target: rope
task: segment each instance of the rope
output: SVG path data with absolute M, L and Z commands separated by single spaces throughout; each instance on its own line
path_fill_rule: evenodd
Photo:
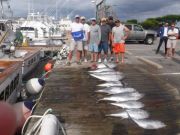
M 29 131 L 27 134 L 28 135 L 33 135 L 31 134 L 36 135 L 38 135 L 39 131 L 40 131 L 42 122 L 45 116 L 48 114 L 52 113 L 52 109 L 47 109 L 49 110 L 46 110 L 44 114 L 41 116 L 37 115 L 33 115 L 28 118 L 23 126 L 21 133 L 23 135 L 24 135 L 24 130 L 26 126 L 30 119 L 35 118 L 40 118 L 33 126 Z M 60 122 L 59 120 L 58 123 L 58 124 L 62 131 L 63 135 L 67 135 L 63 126 Z

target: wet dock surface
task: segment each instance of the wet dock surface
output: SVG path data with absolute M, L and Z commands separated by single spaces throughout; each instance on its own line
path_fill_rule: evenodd
M 140 100 L 146 105 L 143 109 L 150 113 L 150 119 L 163 121 L 167 126 L 164 128 L 156 130 L 145 130 L 136 125 L 132 120 L 128 119 L 114 118 L 106 117 L 107 114 L 116 113 L 123 110 L 122 109 L 112 106 L 107 102 L 96 102 L 106 96 L 105 94 L 98 94 L 94 91 L 101 89 L 100 87 L 96 86 L 97 85 L 104 82 L 89 76 L 87 68 L 57 68 L 51 73 L 50 77 L 47 81 L 42 98 L 36 109 L 34 114 L 43 114 L 47 108 L 52 108 L 55 113 L 63 124 L 68 135 L 177 135 L 180 131 L 180 114 L 179 101 L 175 99 L 175 95 L 173 89 L 168 83 L 157 76 L 146 70 L 144 66 L 140 65 L 125 65 L 120 65 L 115 69 L 125 74 L 125 78 L 122 80 L 126 87 L 130 87 L 134 88 L 139 92 L 146 95 Z M 30 123 L 31 126 L 34 123 Z

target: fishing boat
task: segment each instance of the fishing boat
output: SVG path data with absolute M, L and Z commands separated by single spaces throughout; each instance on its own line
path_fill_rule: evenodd
M 1 61 L 0 59 L 0 101 L 6 101 L 10 103 L 14 103 L 17 99 L 18 95 L 18 91 L 21 89 L 22 77 L 22 72 L 21 70 L 22 62 L 18 61 Z
M 29 39 L 30 46 L 31 45 L 39 46 L 48 45 L 62 45 L 61 39 L 63 35 L 63 34 L 60 30 L 55 23 L 54 23 L 52 18 L 46 15 L 42 14 L 38 12 L 36 13 L 29 13 L 27 17 L 27 20 L 21 25 L 20 30 L 22 32 L 23 36 Z
M 0 30 L 1 34 L 0 43 L 1 46 L 0 51 L 0 60 L 7 61 L 21 61 L 22 63 L 22 73 L 23 77 L 25 76 L 36 67 L 40 60 L 40 49 L 36 48 L 28 47 L 22 47 L 18 45 L 15 45 L 14 42 L 15 38 L 15 34 L 12 29 L 11 21 L 10 20 L 6 20 L 2 19 L 1 21 L 0 19 Z

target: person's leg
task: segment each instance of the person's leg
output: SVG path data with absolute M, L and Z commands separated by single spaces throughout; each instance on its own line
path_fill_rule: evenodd
M 158 54 L 162 44 L 164 40 L 164 38 L 160 38 L 159 44 L 157 50 L 156 49 L 156 54 Z
M 124 53 L 121 53 L 121 63 L 124 63 Z
M 89 61 L 93 62 L 94 57 L 94 53 L 92 52 L 94 52 L 93 48 L 93 44 L 90 44 L 89 46 L 89 50 L 91 53 L 91 60 Z
M 176 40 L 173 40 L 172 51 L 172 57 L 174 57 L 175 53 L 175 49 L 177 42 Z
M 69 65 L 72 59 L 72 55 L 75 48 L 76 42 L 74 41 L 72 41 L 70 45 L 70 51 L 68 55 L 68 63 Z
M 76 60 L 79 64 L 80 63 L 81 55 L 83 50 L 83 46 L 82 41 L 77 41 L 77 53 L 76 57 L 77 56 Z
M 115 53 L 116 59 L 116 63 L 119 63 L 119 53 Z
M 83 55 L 83 58 L 84 62 L 87 62 L 87 49 L 88 51 L 87 42 L 85 41 L 83 41 L 83 53 L 82 51 Z
M 101 42 L 98 47 L 98 60 L 99 58 L 98 62 L 100 63 L 101 61 L 102 55 L 101 57 L 102 48 L 103 50 L 102 42 Z
M 109 47 L 108 42 L 104 42 L 103 45 L 104 57 L 105 62 L 107 62 L 108 52 L 108 45 Z
M 110 61 L 113 61 L 113 55 L 114 55 L 112 42 L 111 41 L 109 46 L 110 52 Z
M 95 53 L 91 52 L 91 62 L 95 61 L 94 60 L 94 54 Z
M 170 56 L 170 52 L 171 44 L 171 40 L 168 40 L 167 45 L 167 51 L 166 58 Z
M 167 53 L 167 47 L 168 37 L 166 37 L 164 38 L 165 46 L 165 56 Z
M 94 62 L 97 62 L 98 53 L 95 52 L 94 55 Z

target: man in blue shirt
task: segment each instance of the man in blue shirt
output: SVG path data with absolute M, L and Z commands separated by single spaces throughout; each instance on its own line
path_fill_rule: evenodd
M 164 23 L 166 24 L 164 26 L 160 28 L 159 32 L 160 40 L 158 47 L 156 51 L 156 54 L 158 54 L 161 47 L 164 41 L 165 47 L 165 56 L 167 53 L 167 48 L 168 34 L 168 29 L 169 31 L 168 23 Z

